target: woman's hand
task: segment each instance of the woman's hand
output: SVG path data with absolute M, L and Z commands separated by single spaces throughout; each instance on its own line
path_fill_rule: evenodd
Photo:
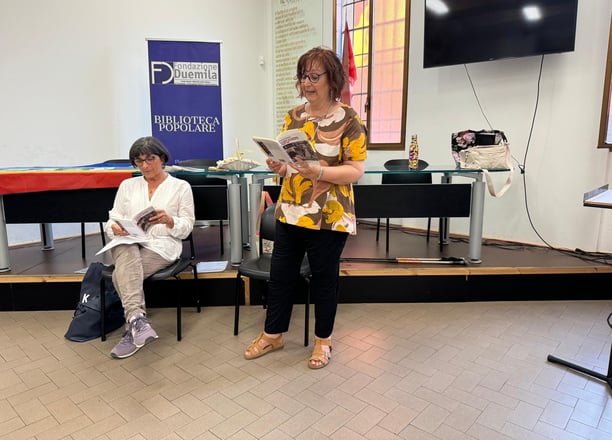
M 273 173 L 278 174 L 282 177 L 285 177 L 287 169 L 286 170 L 286 165 L 280 162 L 274 160 L 270 158 L 266 158 L 266 163 L 269 168 Z
M 319 180 L 320 173 L 322 169 L 322 165 L 311 162 L 304 161 L 301 157 L 297 156 L 295 159 L 297 163 L 295 164 L 288 164 L 295 170 L 303 177 L 310 180 L 315 181 Z
M 122 228 L 119 224 L 114 223 L 111 225 L 111 229 L 113 233 L 113 235 L 118 236 L 127 236 L 128 234 L 128 232 Z
M 172 229 L 174 226 L 174 222 L 173 217 L 167 214 L 165 210 L 161 209 L 157 209 L 156 211 L 156 215 L 151 217 L 150 221 L 154 224 L 161 224 L 165 225 L 169 228 Z

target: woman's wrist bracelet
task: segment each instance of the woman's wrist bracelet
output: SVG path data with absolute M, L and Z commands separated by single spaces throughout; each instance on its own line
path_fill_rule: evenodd
M 323 175 L 323 171 L 324 167 L 322 166 L 320 166 L 320 170 L 317 178 L 317 181 L 321 180 L 321 179 Z

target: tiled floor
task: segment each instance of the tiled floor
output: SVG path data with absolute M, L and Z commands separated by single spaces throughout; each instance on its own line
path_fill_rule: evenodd
M 264 312 L 259 306 L 241 308 L 241 334 L 232 336 L 233 307 L 204 308 L 199 315 L 189 308 L 183 312 L 183 341 L 175 341 L 175 309 L 150 309 L 150 317 L 161 338 L 126 360 L 112 360 L 108 354 L 121 335 L 117 330 L 104 342 L 73 343 L 63 337 L 72 315 L 71 311 L 0 312 L 0 439 L 12 439 L 340 439 L 496 440 L 501 439 L 612 439 L 612 392 L 606 383 L 546 361 L 549 353 L 607 374 L 612 333 L 606 319 L 612 310 L 612 302 L 584 302 L 547 302 L 340 304 L 333 341 L 333 359 L 328 367 L 318 371 L 308 370 L 306 363 L 312 347 L 303 347 L 303 306 L 296 306 L 285 349 L 249 362 L 242 358 L 243 347 L 261 330 Z

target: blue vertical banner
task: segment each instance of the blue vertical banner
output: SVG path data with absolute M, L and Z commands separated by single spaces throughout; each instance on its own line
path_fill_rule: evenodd
M 153 40 L 148 40 L 148 46 L 152 135 L 163 141 L 171 154 L 170 164 L 175 164 L 181 161 L 191 159 L 223 159 L 223 153 L 221 86 L 220 52 L 220 42 L 204 42 Z

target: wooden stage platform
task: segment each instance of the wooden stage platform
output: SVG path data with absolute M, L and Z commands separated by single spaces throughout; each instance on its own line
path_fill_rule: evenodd
M 482 250 L 482 262 L 478 264 L 455 265 L 445 264 L 344 261 L 341 266 L 340 302 L 350 303 L 401 302 L 428 302 L 605 299 L 612 299 L 612 255 L 553 249 L 484 239 Z M 54 250 L 42 250 L 40 244 L 18 246 L 10 248 L 11 271 L 0 274 L 0 311 L 15 310 L 41 310 L 74 309 L 78 300 L 80 283 L 83 275 L 75 272 L 94 261 L 110 262 L 107 255 L 95 256 L 102 245 L 99 233 L 87 236 L 87 256 L 81 259 L 80 237 L 56 240 Z M 437 234 L 434 230 L 428 243 L 423 231 L 391 228 L 390 251 L 386 255 L 384 229 L 377 243 L 375 225 L 361 222 L 356 236 L 350 237 L 342 257 L 348 259 L 361 258 L 390 259 L 405 257 L 414 258 L 460 258 L 468 255 L 467 237 L 451 236 L 450 242 L 440 250 Z M 225 272 L 200 274 L 196 283 L 191 273 L 185 273 L 181 281 L 151 283 L 147 295 L 149 307 L 173 306 L 170 293 L 179 282 L 186 295 L 186 306 L 198 296 L 204 305 L 233 305 L 236 270 L 229 265 Z M 225 252 L 221 256 L 218 225 L 195 229 L 196 262 L 229 260 L 229 243 L 225 242 Z M 266 285 L 252 281 L 245 303 L 259 304 Z M 244 259 L 251 258 L 251 250 L 244 249 Z

